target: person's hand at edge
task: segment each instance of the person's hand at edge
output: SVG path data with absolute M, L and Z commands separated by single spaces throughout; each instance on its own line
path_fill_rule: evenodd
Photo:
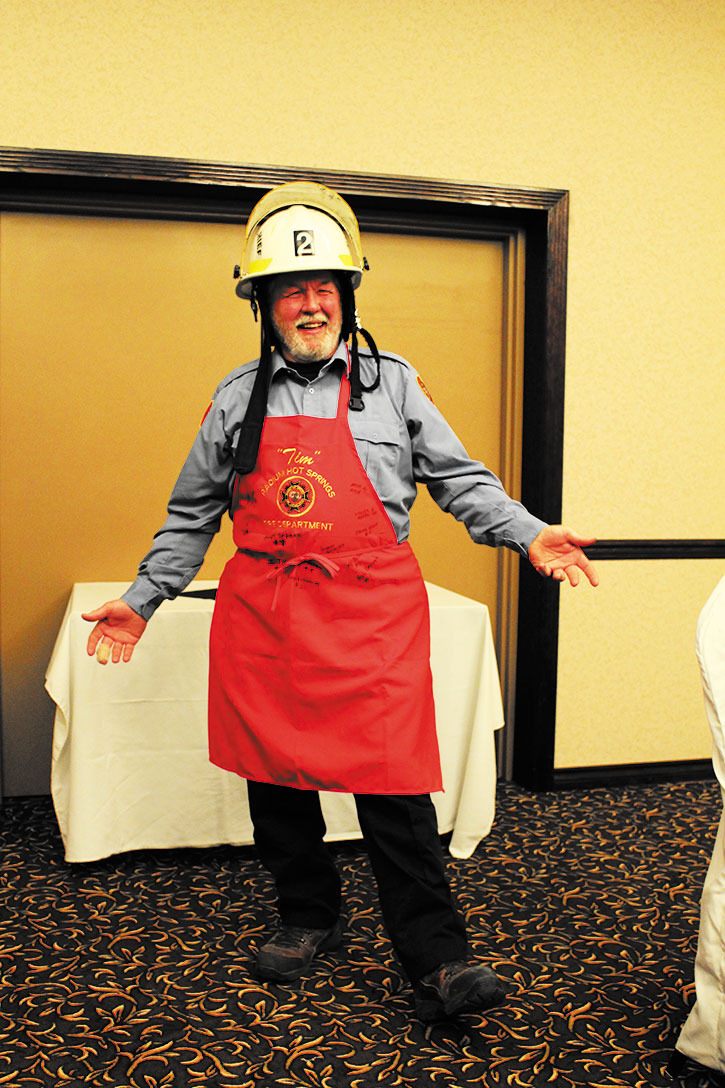
M 580 579 L 580 572 L 584 573 L 593 587 L 599 585 L 599 577 L 593 565 L 582 549 L 596 542 L 596 538 L 583 536 L 562 525 L 549 525 L 542 529 L 529 547 L 528 557 L 537 572 L 545 577 L 550 577 L 555 581 L 564 582 L 567 578 L 572 586 L 576 586 Z
M 118 599 L 106 603 L 93 611 L 82 614 L 82 619 L 96 623 L 88 638 L 87 649 L 89 656 L 95 655 L 99 664 L 106 665 L 110 660 L 114 663 L 130 661 L 134 648 L 146 629 L 147 622 L 122 600 Z

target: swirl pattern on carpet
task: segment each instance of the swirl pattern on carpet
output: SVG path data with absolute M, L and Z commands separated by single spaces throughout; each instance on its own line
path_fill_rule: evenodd
M 295 987 L 260 983 L 251 971 L 252 954 L 273 920 L 271 883 L 249 848 L 139 852 L 85 865 L 66 865 L 49 799 L 7 801 L 3 813 L 0 901 L 0 1086 L 32 1088 L 91 1085 L 118 1088 L 282 1088 L 460 1088 L 467 1086 L 649 1088 L 674 1084 L 666 1070 L 673 1043 L 694 999 L 693 974 L 699 899 L 719 817 L 721 795 L 714 781 L 538 794 L 500 783 L 495 827 L 470 860 L 449 860 L 450 880 L 469 925 L 472 950 L 504 978 L 508 997 L 498 1009 L 427 1027 L 414 1018 L 411 994 L 385 935 L 364 847 L 359 842 L 332 846 L 343 880 L 346 932 L 343 948 L 316 961 L 307 978 Z M 689 1065 L 676 1083 L 691 1088 L 711 1088 L 723 1079 Z

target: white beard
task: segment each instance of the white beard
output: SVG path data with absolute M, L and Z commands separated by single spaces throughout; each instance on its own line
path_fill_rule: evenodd
M 323 362 L 332 357 L 340 341 L 341 333 L 341 322 L 331 322 L 323 327 L 312 337 L 302 333 L 294 326 L 284 333 L 272 320 L 276 343 L 279 349 L 286 358 L 294 362 L 307 363 Z

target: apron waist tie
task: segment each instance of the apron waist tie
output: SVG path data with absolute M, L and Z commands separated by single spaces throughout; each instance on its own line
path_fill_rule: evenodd
M 332 578 L 339 572 L 339 565 L 324 555 L 310 552 L 283 560 L 266 575 L 267 580 L 275 579 L 274 593 L 271 608 L 272 612 L 276 609 L 282 574 L 290 574 L 294 568 L 304 563 L 309 563 L 317 566 Z

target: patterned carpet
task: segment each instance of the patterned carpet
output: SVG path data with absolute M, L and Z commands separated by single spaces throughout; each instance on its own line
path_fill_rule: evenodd
M 426 1028 L 413 1017 L 411 998 L 383 933 L 365 852 L 358 843 L 334 847 L 344 880 L 347 931 L 344 949 L 319 961 L 299 988 L 259 984 L 248 970 L 250 957 L 270 919 L 268 879 L 248 848 L 134 853 L 83 866 L 66 865 L 49 800 L 5 802 L 0 889 L 0 1086 L 31 1088 L 91 1085 L 118 1088 L 276 1088 L 287 1085 L 314 1088 L 461 1088 L 468 1086 L 654 1088 L 675 1083 L 687 1088 L 713 1088 L 724 1080 L 688 1066 L 676 1082 L 666 1072 L 672 1044 L 691 1002 L 698 901 L 719 815 L 719 792 L 714 781 L 533 795 L 501 784 L 495 828 L 470 860 L 450 862 L 450 878 L 468 919 L 474 951 L 506 980 L 509 995 L 501 1008 Z

